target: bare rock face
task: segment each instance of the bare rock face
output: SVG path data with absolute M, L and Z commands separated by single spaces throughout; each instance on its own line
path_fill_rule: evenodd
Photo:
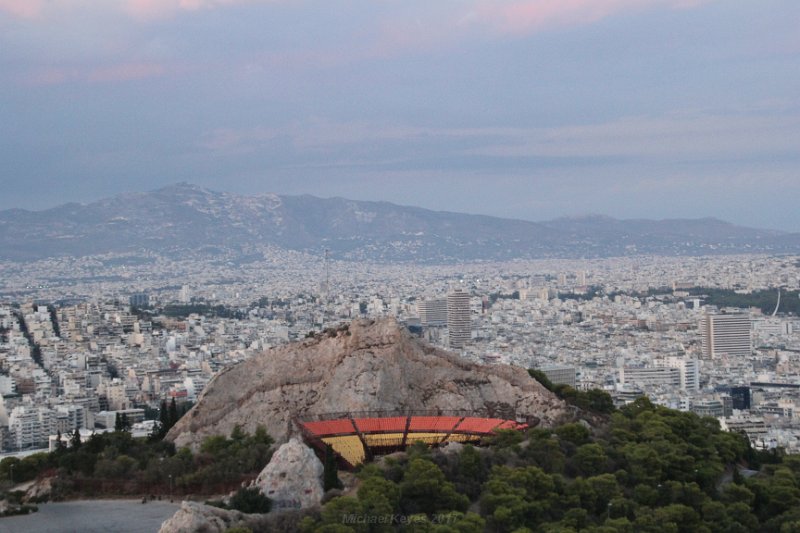
M 409 411 L 466 410 L 480 416 L 526 419 L 548 425 L 554 424 L 568 412 L 565 404 L 528 375 L 525 369 L 504 365 L 481 365 L 469 362 L 452 353 L 434 348 L 414 337 L 392 318 L 376 321 L 355 321 L 346 329 L 269 350 L 261 355 L 221 371 L 208 385 L 194 407 L 170 431 L 167 438 L 173 440 L 177 446 L 197 446 L 207 436 L 223 434 L 228 436 L 236 424 L 252 433 L 260 423 L 279 442 L 284 442 L 297 431 L 296 421 L 315 415 L 369 411 L 402 412 Z
M 305 445 L 299 439 L 293 438 L 286 443 L 280 446 L 273 456 L 268 464 L 254 481 L 254 485 L 260 489 L 272 502 L 272 510 L 301 509 L 313 507 L 321 503 L 324 492 L 322 480 L 324 467 L 311 448 Z
M 237 511 L 232 511 L 188 501 L 183 501 L 179 510 L 170 518 L 164 522 L 159 530 L 159 533 L 182 533 L 186 532 L 205 533 L 221 533 L 233 527 L 248 527 L 249 522 L 246 515 Z
M 39 478 L 28 488 L 23 498 L 24 502 L 30 502 L 45 501 L 51 497 L 55 477 L 51 477 L 47 477 Z

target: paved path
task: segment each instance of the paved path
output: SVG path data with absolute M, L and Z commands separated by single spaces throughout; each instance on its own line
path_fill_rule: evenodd
M 0 518 L 0 533 L 104 533 L 108 532 L 133 533 L 156 533 L 163 521 L 172 516 L 180 506 L 179 502 L 173 503 L 166 501 L 153 501 L 142 505 L 141 500 L 88 500 L 39 504 L 39 511 L 32 514 Z

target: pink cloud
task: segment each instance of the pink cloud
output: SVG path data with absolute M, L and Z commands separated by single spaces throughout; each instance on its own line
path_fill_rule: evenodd
M 202 9 L 211 9 L 229 5 L 263 1 L 277 1 L 275 0 L 124 0 L 115 6 L 135 18 L 147 20 L 170 16 L 180 11 L 194 11 Z M 15 17 L 22 18 L 38 18 L 60 12 L 78 9 L 87 9 L 88 2 L 79 0 L 0 0 L 0 13 L 5 12 Z
M 136 18 L 145 19 L 159 18 L 172 12 L 175 8 L 174 3 L 169 1 L 153 0 L 129 0 L 125 6 L 125 11 Z
M 656 9 L 691 9 L 716 0 L 465 0 L 460 2 L 434 2 L 395 13 L 379 22 L 380 36 L 373 47 L 374 55 L 379 57 L 390 56 L 412 50 L 428 51 L 447 48 L 465 40 L 506 35 L 523 35 L 555 29 L 589 25 L 614 15 Z
M 124 10 L 135 18 L 144 19 L 150 19 L 168 17 L 180 11 L 194 11 L 204 9 L 211 9 L 236 4 L 255 2 L 259 0 L 127 0 Z
M 616 13 L 638 11 L 650 8 L 663 7 L 675 9 L 686 9 L 695 7 L 713 0 L 518 0 L 511 2 L 481 2 L 475 8 L 474 15 L 469 18 L 473 23 L 488 25 L 492 29 L 501 33 L 520 34 L 561 27 L 588 25 L 599 21 Z
M 34 18 L 40 14 L 42 10 L 42 0 L 0 0 L 0 11 L 4 11 L 14 16 L 22 18 Z

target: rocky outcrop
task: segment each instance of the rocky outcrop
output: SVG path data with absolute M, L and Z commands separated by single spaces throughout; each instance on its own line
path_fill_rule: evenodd
M 188 501 L 183 501 L 179 510 L 170 518 L 164 522 L 159 530 L 159 533 L 184 533 L 188 532 L 199 533 L 221 533 L 233 527 L 249 527 L 254 515 L 246 515 L 237 511 L 228 510 Z
M 296 420 L 313 416 L 364 411 L 382 411 L 463 410 L 482 415 L 512 418 L 516 417 L 551 425 L 567 413 L 564 403 L 529 376 L 525 369 L 504 365 L 481 365 L 469 362 L 449 352 L 436 349 L 414 337 L 392 318 L 377 321 L 357 321 L 344 328 L 296 343 L 276 348 L 220 372 L 208 385 L 194 407 L 170 431 L 167 437 L 180 446 L 197 446 L 206 436 L 230 433 L 236 424 L 251 432 L 261 423 L 278 442 L 284 442 L 297 431 Z
M 268 464 L 254 481 L 254 485 L 260 489 L 272 502 L 272 510 L 301 509 L 313 507 L 320 504 L 324 493 L 322 478 L 324 467 L 313 451 L 296 438 L 292 438 L 286 443 L 280 446 L 273 456 Z
M 43 477 L 38 479 L 27 489 L 23 498 L 24 502 L 31 502 L 35 503 L 50 500 L 53 489 L 53 483 L 56 478 L 54 477 Z

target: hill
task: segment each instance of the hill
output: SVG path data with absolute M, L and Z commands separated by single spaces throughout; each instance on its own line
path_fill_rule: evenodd
M 680 220 L 621 220 L 597 216 L 558 219 L 541 223 L 503 218 L 435 211 L 383 202 L 370 202 L 308 196 L 280 196 L 272 194 L 246 196 L 217 192 L 184 183 L 149 192 L 121 195 L 87 204 L 73 203 L 38 212 L 16 209 L 0 211 L 0 260 L 31 260 L 60 256 L 81 256 L 109 253 L 153 252 L 176 257 L 252 257 L 271 247 L 318 253 L 326 247 L 334 257 L 348 260 L 440 262 L 561 257 L 597 257 L 639 254 L 688 255 L 727 253 L 800 253 L 800 234 L 745 228 L 714 219 Z
M 259 424 L 264 425 L 271 436 L 280 442 L 298 431 L 296 420 L 334 413 L 431 411 L 461 410 L 505 418 L 520 418 L 551 425 L 569 413 L 565 404 L 527 374 L 524 369 L 503 365 L 479 365 L 468 362 L 448 352 L 436 349 L 415 338 L 392 318 L 375 322 L 364 320 L 301 342 L 272 349 L 256 357 L 222 371 L 209 383 L 197 403 L 170 431 L 167 437 L 178 446 L 196 446 L 206 437 L 217 434 L 228 435 L 237 424 L 247 431 L 254 431 Z

